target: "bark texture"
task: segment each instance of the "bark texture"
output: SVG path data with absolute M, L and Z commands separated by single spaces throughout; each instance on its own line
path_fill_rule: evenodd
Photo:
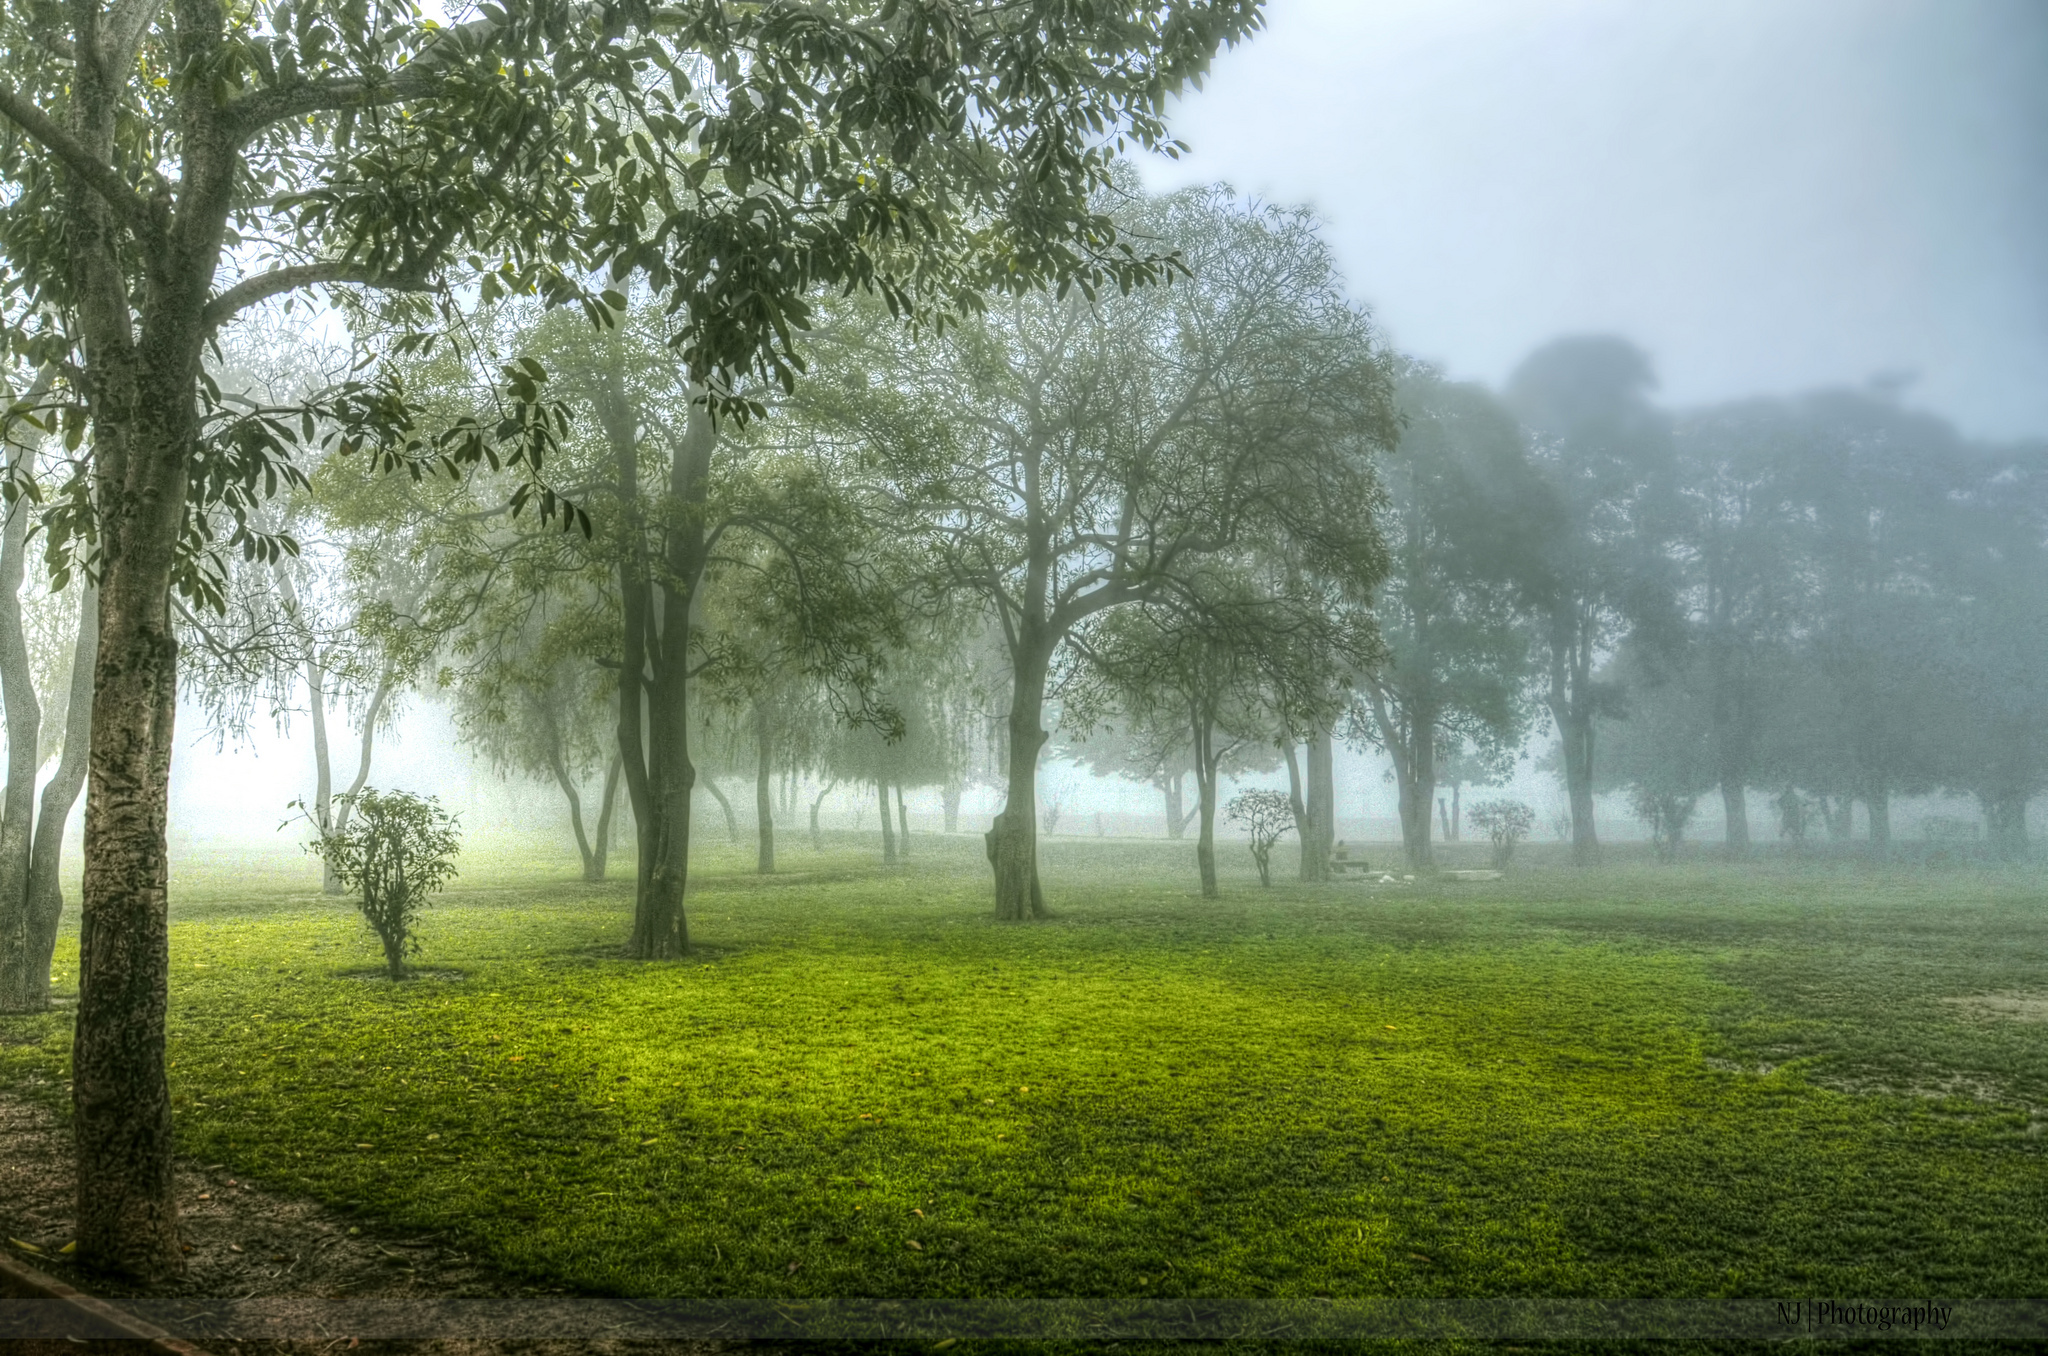
M 1027 635 L 1013 650 L 1013 680 L 1009 718 L 1005 805 L 986 836 L 987 852 L 994 873 L 996 917 L 1007 920 L 1028 920 L 1048 916 L 1036 861 L 1037 818 L 1036 766 L 1047 735 L 1042 726 L 1043 703 L 1052 646 L 1042 635 Z

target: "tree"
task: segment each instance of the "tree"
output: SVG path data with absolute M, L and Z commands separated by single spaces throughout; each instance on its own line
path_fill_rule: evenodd
M 1073 638 L 1079 670 L 1067 688 L 1067 705 L 1081 724 L 1093 724 L 1098 713 L 1115 709 L 1125 720 L 1158 725 L 1176 714 L 1186 723 L 1198 788 L 1197 866 L 1204 897 L 1219 894 L 1213 844 L 1222 768 L 1232 755 L 1245 748 L 1272 748 L 1271 731 L 1280 729 L 1284 740 L 1329 724 L 1335 718 L 1341 676 L 1375 662 L 1376 647 L 1370 616 L 1297 573 L 1213 565 L 1146 603 L 1102 614 Z
M 1941 781 L 1940 741 L 1929 713 L 1950 709 L 1951 683 L 1941 645 L 1953 609 L 1938 580 L 1940 561 L 1963 536 L 1965 513 L 1954 493 L 1963 488 L 1965 451 L 1953 429 L 1938 419 L 1903 409 L 1886 394 L 1866 391 L 1820 391 L 1796 399 L 1781 471 L 1799 516 L 1798 562 L 1805 580 L 1788 692 L 1784 748 L 1796 757 L 1797 771 L 1785 778 L 1832 799 L 1831 832 L 1846 837 L 1850 798 L 1864 801 L 1874 851 L 1888 851 L 1891 797 L 1931 790 Z
M 1124 716 L 1109 720 L 1097 729 L 1078 733 L 1068 728 L 1059 753 L 1088 768 L 1095 776 L 1113 776 L 1150 785 L 1162 793 L 1168 839 L 1179 841 L 1200 807 L 1186 804 L 1185 779 L 1193 761 L 1187 724 L 1176 712 L 1153 719 Z
M 1717 724 L 1709 693 L 1725 679 L 1725 670 L 1717 670 L 1717 659 L 1704 644 L 1682 655 L 1676 664 L 1625 646 L 1604 677 L 1627 696 L 1597 727 L 1604 752 L 1596 783 L 1602 790 L 1625 789 L 1632 813 L 1650 828 L 1658 860 L 1674 861 L 1701 794 L 1716 784 L 1724 725 Z
M 1504 869 L 1510 864 L 1517 843 L 1529 835 L 1534 825 L 1534 811 L 1523 802 L 1505 799 L 1492 799 L 1475 804 L 1469 813 L 1471 824 L 1488 835 L 1491 845 L 1491 859 L 1494 869 Z
M 1709 717 L 1713 769 L 1724 809 L 1726 851 L 1732 858 L 1745 855 L 1751 842 L 1745 790 L 1761 772 L 1771 693 L 1784 676 L 1806 579 L 1799 560 L 1801 520 L 1785 474 L 1797 433 L 1783 401 L 1748 401 L 1699 411 L 1680 420 L 1674 433 L 1680 498 L 1678 543 L 1684 568 L 1682 600 L 1690 660 L 1685 667 L 1685 681 Z
M 170 593 L 212 598 L 208 508 L 248 508 L 277 474 L 296 420 L 220 407 L 200 379 L 205 344 L 249 305 L 320 286 L 461 298 L 449 274 L 469 270 L 486 303 L 505 290 L 612 310 L 583 280 L 638 273 L 678 307 L 678 357 L 709 399 L 733 412 L 744 373 L 793 380 L 793 341 L 814 288 L 860 287 L 926 313 L 1050 277 L 1128 283 L 1153 271 L 1114 240 L 1088 200 L 1117 144 L 1160 145 L 1164 98 L 1257 24 L 1256 0 L 1072 6 L 1062 0 L 734 6 L 703 0 L 668 7 L 520 0 L 453 27 L 400 8 L 303 5 L 236 13 L 217 1 L 11 8 L 1 17 L 0 298 L 18 351 L 65 374 L 50 418 L 93 437 L 49 524 L 57 545 L 95 540 L 100 602 L 87 813 L 80 1003 L 73 1064 L 81 1258 L 148 1275 L 181 1265 L 172 1204 L 169 1096 L 163 1060 L 167 789 L 176 683 Z M 557 505 L 538 468 L 550 434 L 532 367 L 512 364 L 505 417 L 426 443 L 414 435 L 402 392 L 387 382 L 354 383 L 327 407 L 383 444 L 388 459 L 471 465 L 505 455 L 531 474 L 542 512 Z M 284 551 L 239 518 L 230 547 Z M 672 928 L 642 948 L 664 955 L 681 939 Z
M 1377 549 L 1369 524 L 1379 493 L 1365 453 L 1392 440 L 1388 371 L 1364 317 L 1343 300 L 1329 255 L 1307 215 L 1245 205 L 1219 190 L 1129 201 L 1118 215 L 1125 231 L 1178 246 L 1191 278 L 1118 297 L 1019 298 L 934 344 L 914 346 L 867 328 L 806 392 L 822 425 L 843 428 L 928 551 L 933 589 L 976 596 L 1001 625 L 1009 661 L 1006 802 L 987 838 L 998 917 L 1020 920 L 1044 914 L 1036 862 L 1036 781 L 1048 680 L 1063 646 L 1092 617 L 1155 597 L 1164 586 L 1257 535 L 1298 540 L 1302 551 L 1334 559 Z
M 1518 426 L 1499 404 L 1478 387 L 1449 383 L 1428 367 L 1410 365 L 1401 376 L 1400 399 L 1406 422 L 1398 449 L 1386 462 L 1389 504 L 1382 518 L 1392 568 L 1375 604 L 1389 661 L 1359 676 L 1375 739 L 1387 753 L 1394 771 L 1407 863 L 1417 870 L 1433 864 L 1432 817 L 1440 751 L 1472 743 L 1478 756 L 1495 769 L 1521 745 L 1529 723 L 1529 647 L 1514 587 L 1515 570 L 1540 555 L 1542 543 L 1531 536 L 1527 506 L 1544 500 Z
M 1646 400 L 1654 379 L 1647 355 L 1625 340 L 1598 336 L 1557 339 L 1531 353 L 1509 378 L 1506 401 L 1530 432 L 1542 496 L 1523 506 L 1534 529 L 1534 548 L 1518 565 L 1517 582 L 1525 605 L 1535 616 L 1534 636 L 1542 662 L 1544 699 L 1559 738 L 1572 821 L 1574 859 L 1586 865 L 1598 854 L 1593 802 L 1596 720 L 1615 709 L 1619 694 L 1596 674 L 1601 654 L 1628 634 L 1644 641 L 1671 634 L 1676 583 L 1665 547 L 1673 524 L 1667 422 Z
M 499 655 L 514 662 L 456 687 L 455 718 L 466 739 L 504 772 L 511 771 L 555 785 L 564 796 L 585 882 L 606 880 L 622 763 L 611 743 L 615 681 L 578 657 L 538 648 L 515 655 Z M 594 822 L 586 822 L 584 789 L 594 774 L 600 777 Z
M 346 891 L 355 892 L 360 911 L 383 945 L 389 979 L 406 979 L 405 958 L 419 950 L 416 930 L 418 915 L 456 870 L 453 859 L 460 849 L 456 820 L 441 809 L 437 799 L 400 791 L 383 792 L 367 787 L 344 795 L 353 823 L 341 828 L 320 830 L 308 847 L 334 868 Z M 294 806 L 310 819 L 311 811 L 302 800 Z
M 97 635 L 97 592 L 89 582 L 65 595 L 22 600 L 33 502 L 22 492 L 35 474 L 32 464 L 42 441 L 25 422 L 10 428 L 6 442 L 10 491 L 0 526 L 0 705 L 4 705 L 8 751 L 6 788 L 0 810 L 0 1012 L 38 1012 L 50 1007 L 50 971 L 63 907 L 60 868 L 65 826 L 85 780 Z M 37 800 L 36 781 L 55 746 L 59 764 Z M 69 653 L 68 673 L 52 660 Z
M 1993 854 L 2014 861 L 2028 853 L 2027 814 L 2029 800 L 2048 789 L 2048 635 L 2048 448 L 1989 449 L 1965 460 L 1950 498 L 1959 521 L 1934 566 L 1947 616 L 1930 649 L 1944 681 L 1926 711 L 1943 783 L 1979 800 Z
M 1254 858 L 1262 886 L 1270 886 L 1270 852 L 1280 837 L 1293 826 L 1293 809 L 1289 795 L 1273 790 L 1256 789 L 1243 792 L 1233 797 L 1226 810 L 1226 818 L 1245 827 L 1250 839 L 1249 847 Z

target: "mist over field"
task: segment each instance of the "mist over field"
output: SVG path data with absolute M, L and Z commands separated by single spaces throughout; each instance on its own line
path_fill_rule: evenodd
M 1334 1341 L 1693 1350 L 1912 1331 L 2031 1350 L 2048 1341 L 2048 268 L 2048 8 L 2029 0 L 873 0 L 411 9 L 328 4 L 0 4 L 0 1338 L 103 1336 L 72 1287 L 129 1305 L 130 1335 L 283 1351 L 709 1350 L 718 1341 L 926 1342 L 935 1351 L 1157 1349 L 1189 1339 L 1318 1352 Z

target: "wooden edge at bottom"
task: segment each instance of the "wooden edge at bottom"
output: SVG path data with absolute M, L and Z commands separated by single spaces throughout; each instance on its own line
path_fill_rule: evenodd
M 84 1293 L 8 1255 L 0 1253 L 0 1298 L 54 1301 L 68 1307 L 80 1320 L 80 1333 L 90 1332 L 90 1338 L 55 1333 L 46 1340 L 50 1351 L 76 1351 L 82 1341 L 90 1348 L 107 1342 L 160 1356 L 211 1356 L 206 1350 L 141 1320 L 106 1301 Z M 13 1338 L 0 1347 L 12 1356 L 29 1356 L 46 1342 L 37 1338 Z

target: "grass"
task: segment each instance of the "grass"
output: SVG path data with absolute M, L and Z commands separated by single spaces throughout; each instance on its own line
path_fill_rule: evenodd
M 885 873 L 852 847 L 785 846 L 786 875 L 750 877 L 738 852 L 703 863 L 693 893 L 697 956 L 654 966 L 616 960 L 631 903 L 625 885 L 583 886 L 556 854 L 508 852 L 476 860 L 426 920 L 422 966 L 462 977 L 378 983 L 374 939 L 346 906 L 311 893 L 311 867 L 188 869 L 175 884 L 170 1050 L 180 1140 L 186 1152 L 384 1223 L 445 1230 L 497 1265 L 570 1291 L 669 1296 L 2027 1296 L 2048 1293 L 2048 1048 L 2040 1026 L 1992 1019 L 1948 999 L 2040 988 L 2048 921 L 2039 874 L 1864 870 L 1851 864 L 1528 869 L 1504 883 L 1368 895 L 1356 885 L 1258 887 L 1238 874 L 1218 902 L 1193 896 L 1185 847 L 1067 840 L 1047 850 L 1053 922 L 1010 926 L 988 919 L 978 839 L 922 839 L 910 869 Z M 0 1019 L 0 1083 L 58 1100 L 68 1054 L 67 1018 Z

